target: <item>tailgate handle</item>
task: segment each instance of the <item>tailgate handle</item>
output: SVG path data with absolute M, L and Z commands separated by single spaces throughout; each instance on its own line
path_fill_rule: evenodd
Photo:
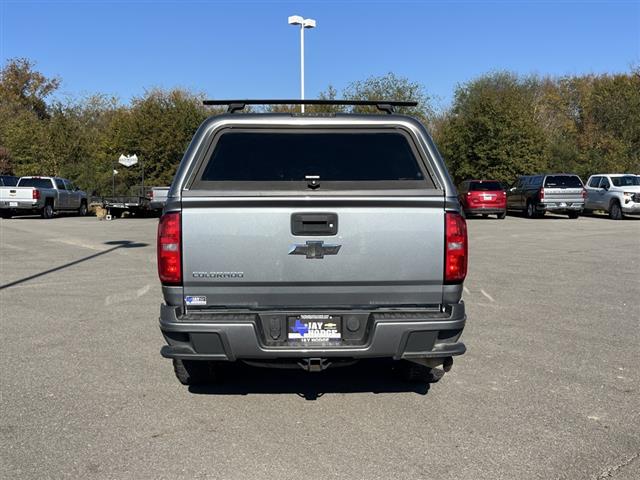
M 325 236 L 336 235 L 338 230 L 338 218 L 336 213 L 293 213 L 291 216 L 291 230 L 293 235 L 304 236 L 304 235 L 313 236 Z

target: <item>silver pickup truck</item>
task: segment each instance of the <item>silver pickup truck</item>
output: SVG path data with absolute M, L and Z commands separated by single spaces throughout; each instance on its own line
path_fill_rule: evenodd
M 443 161 L 425 128 L 413 118 L 392 114 L 341 114 L 321 115 L 232 113 L 208 118 L 197 131 L 175 175 L 158 229 L 158 269 L 165 301 L 160 310 L 160 328 L 167 342 L 160 354 L 173 360 L 176 378 L 185 385 L 209 382 L 223 362 L 241 361 L 256 366 L 290 367 L 318 371 L 368 358 L 384 358 L 410 381 L 432 381 L 453 365 L 452 357 L 466 352 L 460 338 L 466 318 L 462 294 L 467 267 L 467 233 L 456 192 Z
M 16 186 L 0 187 L 0 217 L 9 218 L 15 215 L 23 215 L 37 213 L 46 219 L 52 218 L 57 211 L 74 211 L 83 216 L 87 214 L 87 194 L 76 187 L 68 180 L 57 177 L 44 177 L 26 176 L 19 179 Z
M 566 214 L 573 219 L 577 219 L 583 210 L 586 194 L 582 181 L 578 175 L 570 174 L 548 174 L 544 175 L 537 175 L 521 176 L 507 191 L 507 209 L 521 211 L 529 218 L 543 217 L 546 212 Z
M 607 212 L 610 218 L 616 220 L 622 220 L 626 214 L 640 214 L 640 177 L 632 174 L 597 174 L 590 177 L 586 185 L 587 195 L 585 206 L 586 211 L 601 210 Z

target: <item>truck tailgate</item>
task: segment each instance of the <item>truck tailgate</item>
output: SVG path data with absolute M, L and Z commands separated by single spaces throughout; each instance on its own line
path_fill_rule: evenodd
M 583 189 L 581 188 L 554 188 L 546 187 L 544 190 L 544 202 L 549 203 L 553 202 L 558 203 L 583 203 L 584 199 L 582 195 Z
M 199 298 L 187 300 L 187 307 L 216 307 L 263 308 L 283 306 L 292 307 L 299 306 L 312 307 L 415 305 L 438 304 L 442 301 L 443 265 L 444 208 L 441 202 L 425 202 L 423 206 L 401 206 L 375 207 L 354 205 L 334 207 L 319 206 L 315 208 L 308 201 L 302 209 L 294 206 L 261 206 L 225 207 L 203 207 L 201 201 L 194 207 L 183 201 L 182 219 L 184 296 Z M 293 235 L 292 214 L 330 213 L 337 215 L 337 233 L 333 235 Z
M 0 187 L 0 200 L 13 201 L 31 201 L 33 198 L 33 187 Z

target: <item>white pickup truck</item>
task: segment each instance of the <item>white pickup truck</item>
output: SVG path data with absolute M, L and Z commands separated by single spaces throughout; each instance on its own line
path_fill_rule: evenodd
M 616 220 L 622 220 L 626 214 L 640 214 L 640 177 L 632 174 L 597 174 L 591 176 L 588 181 L 586 186 L 587 196 L 585 206 L 586 211 L 601 210 L 607 212 L 610 218 Z
M 83 216 L 87 214 L 87 194 L 76 187 L 68 180 L 57 177 L 34 177 L 21 177 L 16 186 L 0 187 L 0 217 L 5 218 L 10 218 L 15 215 L 21 215 L 37 213 L 46 219 L 52 218 L 57 211 L 74 211 Z

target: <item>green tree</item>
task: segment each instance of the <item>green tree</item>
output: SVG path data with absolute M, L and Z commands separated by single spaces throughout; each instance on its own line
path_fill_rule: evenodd
M 12 159 L 11 155 L 9 151 L 6 147 L 0 147 L 0 174 L 13 174 L 13 168 Z
M 510 183 L 517 175 L 538 172 L 546 167 L 544 133 L 536 120 L 535 111 L 536 90 L 537 82 L 530 78 L 521 78 L 507 72 L 498 72 L 483 76 L 457 88 L 455 94 L 452 108 L 441 123 L 436 140 L 454 178 L 458 182 L 468 178 L 491 178 Z
M 12 169 L 17 175 L 33 174 L 42 172 L 48 174 L 51 170 L 51 157 L 48 147 L 46 128 L 46 120 L 50 117 L 45 99 L 59 87 L 59 80 L 48 78 L 34 69 L 34 63 L 25 59 L 11 59 L 0 70 L 0 146 L 4 151 L 5 158 L 12 158 Z
M 435 116 L 431 98 L 420 83 L 411 81 L 404 77 L 399 77 L 392 73 L 381 76 L 372 76 L 365 79 L 350 82 L 342 91 L 342 95 L 338 97 L 338 92 L 334 86 L 330 85 L 318 95 L 318 99 L 331 100 L 339 99 L 354 100 L 382 100 L 415 101 L 419 103 L 416 107 L 401 107 L 397 109 L 397 113 L 415 116 L 426 124 L 430 123 Z M 362 106 L 322 105 L 307 105 L 304 112 L 308 114 L 319 113 L 381 113 L 374 107 Z M 271 105 L 263 110 L 270 112 L 299 113 L 301 107 L 290 105 Z
M 547 140 L 547 155 L 550 170 L 579 173 L 583 178 L 597 172 L 634 172 L 640 170 L 640 75 L 635 71 L 629 74 L 576 76 L 545 80 L 542 85 L 536 110 L 538 119 Z
M 77 101 L 57 102 L 50 107 L 51 117 L 47 123 L 48 140 L 49 148 L 54 159 L 52 163 L 57 174 L 70 179 L 90 192 L 100 192 L 111 177 L 100 170 L 105 156 L 105 149 L 108 145 L 107 133 L 112 120 L 124 107 L 118 104 L 117 99 L 102 95 L 94 95 Z
M 8 156 L 12 158 L 12 169 L 16 175 L 41 174 L 53 173 L 50 163 L 51 158 L 48 149 L 48 141 L 45 123 L 38 118 L 34 113 L 24 109 L 15 109 L 3 103 L 0 107 L 0 145 L 5 151 Z
M 585 133 L 580 140 L 580 144 L 586 164 L 592 170 L 607 171 L 636 172 L 640 171 L 640 73 L 629 74 L 603 75 L 591 79 L 591 94 L 585 99 L 581 126 Z
M 517 175 L 552 170 L 578 173 L 584 177 L 602 171 L 640 172 L 640 69 L 636 67 L 629 73 L 552 78 L 522 77 L 502 72 L 488 74 L 457 87 L 452 107 L 435 116 L 432 99 L 420 83 L 391 73 L 350 82 L 339 97 L 354 100 L 411 100 L 419 102 L 416 108 L 402 108 L 398 111 L 417 117 L 431 129 L 455 179 L 459 181 L 469 177 L 490 177 L 509 182 Z M 202 95 L 182 90 L 151 90 L 124 106 L 114 98 L 98 94 L 84 98 L 47 102 L 60 84 L 60 79 L 45 77 L 28 59 L 11 59 L 0 69 L 0 170 L 21 175 L 34 174 L 66 176 L 91 192 L 110 194 L 113 167 L 118 168 L 119 193 L 135 193 L 129 188 L 140 184 L 141 167 L 118 167 L 117 160 L 120 154 L 137 154 L 144 165 L 147 185 L 168 184 L 195 130 L 207 116 L 223 111 L 201 105 Z M 333 114 L 343 112 L 377 112 L 374 108 L 327 105 L 308 106 L 306 112 L 312 114 Z M 247 107 L 246 112 L 257 111 L 297 113 L 300 106 Z M 330 86 L 318 97 L 332 100 L 339 96 L 335 88 Z
M 16 107 L 21 107 L 36 114 L 40 119 L 48 117 L 46 98 L 59 88 L 60 80 L 56 78 L 48 78 L 38 71 L 34 70 L 35 63 L 25 58 L 17 58 L 15 59 L 10 59 L 7 63 L 0 71 L 0 98 L 2 102 L 12 104 Z
M 196 95 L 186 91 L 177 89 L 169 91 L 155 89 L 149 91 L 142 97 L 133 100 L 130 108 L 119 111 L 112 117 L 109 127 L 100 168 L 110 178 L 112 168 L 117 165 L 117 159 L 122 154 L 136 154 L 140 160 L 140 165 L 129 168 L 118 166 L 118 182 L 129 187 L 140 184 L 142 166 L 144 169 L 146 185 L 169 185 L 176 169 L 193 135 L 198 127 L 212 112 L 202 105 L 202 95 Z
M 381 100 L 414 101 L 418 102 L 417 107 L 401 107 L 397 109 L 398 113 L 414 116 L 429 126 L 435 115 L 431 96 L 427 94 L 422 84 L 412 81 L 407 78 L 397 76 L 391 72 L 381 76 L 372 76 L 362 80 L 351 82 L 343 91 L 343 98 L 354 100 Z M 367 107 L 359 106 L 350 110 L 356 112 L 369 112 L 376 111 L 375 107 Z

